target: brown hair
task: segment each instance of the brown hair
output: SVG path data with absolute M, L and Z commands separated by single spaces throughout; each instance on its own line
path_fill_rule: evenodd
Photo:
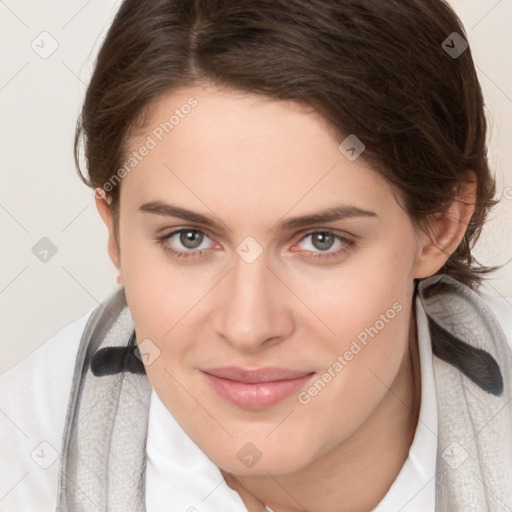
M 414 225 L 426 229 L 432 216 L 447 209 L 459 184 L 469 181 L 468 169 L 477 175 L 475 210 L 462 241 L 439 273 L 444 273 L 475 289 L 484 275 L 498 268 L 478 265 L 471 253 L 489 211 L 495 204 L 495 182 L 487 162 L 485 105 L 469 47 L 458 56 L 450 55 L 442 45 L 456 31 L 464 41 L 468 39 L 462 24 L 451 8 L 442 0 L 251 0 L 124 0 L 100 49 L 75 133 L 75 160 L 80 177 L 89 187 L 102 187 L 124 163 L 130 137 L 144 125 L 150 108 L 161 96 L 179 88 L 208 83 L 277 100 L 294 100 L 311 106 L 328 121 L 341 142 L 348 134 L 355 134 L 366 146 L 362 158 L 394 185 Z M 80 172 L 79 155 L 82 138 L 89 176 L 88 181 Z M 119 187 L 106 194 L 118 220 Z

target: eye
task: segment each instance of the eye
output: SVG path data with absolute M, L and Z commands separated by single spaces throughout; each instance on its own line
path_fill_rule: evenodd
M 157 238 L 157 243 L 163 247 L 165 251 L 170 253 L 179 258 L 201 257 L 203 253 L 207 254 L 212 247 L 208 245 L 201 247 L 205 241 L 210 238 L 202 230 L 194 228 L 181 228 L 170 233 Z M 299 251 L 292 249 L 295 252 L 300 252 L 311 253 L 305 257 L 312 258 L 318 258 L 325 259 L 338 257 L 348 252 L 357 244 L 352 240 L 333 231 L 325 230 L 316 230 L 308 233 L 301 238 L 300 243 L 310 238 L 310 242 L 304 251 Z M 205 258 L 211 256 L 210 252 Z M 335 246 L 336 250 L 330 251 Z
M 181 228 L 161 237 L 157 238 L 157 242 L 168 252 L 172 253 L 179 258 L 195 257 L 202 254 L 209 246 L 201 248 L 201 246 L 208 237 L 204 232 L 198 229 L 190 228 Z M 185 250 L 179 250 L 180 246 L 185 248 Z
M 322 258 L 328 258 L 337 257 L 351 250 L 355 245 L 354 241 L 333 231 L 325 230 L 316 230 L 308 233 L 299 241 L 301 242 L 310 239 L 305 252 L 313 253 L 305 257 Z M 328 251 L 336 246 L 336 250 L 329 252 Z

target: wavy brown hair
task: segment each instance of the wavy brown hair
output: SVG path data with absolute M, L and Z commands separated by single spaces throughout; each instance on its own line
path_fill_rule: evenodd
M 475 289 L 485 274 L 499 268 L 480 266 L 471 253 L 488 213 L 495 204 L 495 182 L 488 165 L 484 103 L 470 48 L 454 59 L 441 45 L 454 31 L 467 40 L 465 29 L 454 11 L 441 0 L 127 0 L 123 1 L 101 47 L 77 125 L 75 137 L 75 161 L 80 178 L 92 188 L 102 187 L 123 164 L 131 136 L 144 127 L 152 106 L 164 95 L 183 87 L 208 84 L 278 100 L 292 100 L 309 105 L 326 119 L 340 140 L 353 133 L 365 144 L 364 161 L 393 184 L 404 208 L 417 228 L 427 229 L 434 215 L 443 212 L 454 199 L 458 185 L 470 181 L 469 169 L 477 176 L 475 210 L 462 241 L 438 273 L 444 273 Z M 107 192 L 117 223 L 120 185 Z M 82 141 L 89 179 L 81 173 L 79 159 Z

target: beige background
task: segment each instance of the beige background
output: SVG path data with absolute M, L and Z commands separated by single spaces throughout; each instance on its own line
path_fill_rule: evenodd
M 0 73 L 0 152 L 1 156 L 0 219 L 2 246 L 0 253 L 0 323 L 2 330 L 0 341 L 0 374 L 31 353 L 63 326 L 92 309 L 109 294 L 115 285 L 115 272 L 106 252 L 106 231 L 95 208 L 92 193 L 79 179 L 74 170 L 72 149 L 74 126 L 92 67 L 92 60 L 119 4 L 117 0 L 86 1 L 27 1 L 5 0 L 0 3 L 0 46 L 2 50 Z M 508 0 L 452 0 L 452 4 L 465 24 L 486 99 L 490 129 L 490 162 L 497 176 L 500 194 L 504 197 L 485 230 L 476 251 L 478 257 L 487 264 L 505 264 L 512 256 L 512 78 L 510 49 L 512 45 L 512 3 Z M 488 294 L 507 296 L 512 308 L 512 263 L 495 274 L 486 287 Z M 31 47 L 43 31 L 47 31 L 59 46 L 52 55 L 43 60 Z M 46 263 L 39 262 L 31 248 L 43 237 L 48 237 L 58 248 L 57 254 Z M 46 50 L 52 41 L 47 39 Z

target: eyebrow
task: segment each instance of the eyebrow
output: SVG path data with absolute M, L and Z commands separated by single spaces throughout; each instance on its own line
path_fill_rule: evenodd
M 358 217 L 370 217 L 379 218 L 375 212 L 367 210 L 351 205 L 339 205 L 324 210 L 305 215 L 294 217 L 278 223 L 278 228 L 284 231 L 299 228 L 313 224 L 336 221 Z M 180 207 L 160 201 L 151 201 L 140 205 L 139 210 L 143 212 L 164 216 L 175 217 L 191 222 L 202 224 L 206 226 L 220 230 L 225 227 L 223 223 L 211 217 Z

